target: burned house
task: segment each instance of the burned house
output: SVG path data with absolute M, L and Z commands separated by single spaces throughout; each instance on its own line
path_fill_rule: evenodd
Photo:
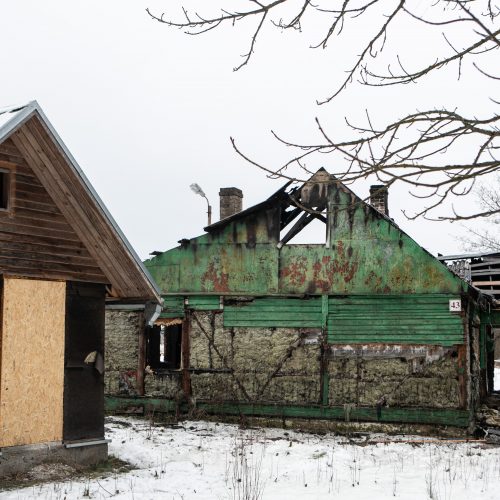
M 206 233 L 196 238 L 180 240 L 180 245 L 144 262 L 161 289 L 166 305 L 154 328 L 148 334 L 146 353 L 142 353 L 148 368 L 143 385 L 127 388 L 116 383 L 122 372 L 137 369 L 137 356 L 114 364 L 114 380 L 107 380 L 107 401 L 110 409 L 144 407 L 163 411 L 195 408 L 209 414 L 362 421 L 434 424 L 468 427 L 480 398 L 480 328 L 488 319 L 490 299 L 463 280 L 414 241 L 387 216 L 387 193 L 383 185 L 372 188 L 372 204 L 367 204 L 322 168 L 305 185 L 294 187 L 289 183 L 263 202 L 227 217 L 205 228 Z M 312 221 L 320 221 L 324 228 L 324 240 L 317 244 L 295 244 L 292 239 Z M 134 347 L 140 332 L 130 333 Z M 227 200 L 221 200 L 221 206 L 230 206 Z
M 107 457 L 107 443 L 104 437 L 104 398 L 103 389 L 105 304 L 142 304 L 150 313 L 147 320 L 152 320 L 161 300 L 159 293 L 148 273 L 36 102 L 24 106 L 0 110 L 0 371 L 0 475 L 21 472 L 42 461 L 60 460 L 81 463 L 95 463 Z
M 439 260 L 446 263 L 450 268 L 466 281 L 493 299 L 489 305 L 490 313 L 483 319 L 480 333 L 481 355 L 481 369 L 486 382 L 486 393 L 490 392 L 494 385 L 494 366 L 500 367 L 500 252 L 491 251 L 489 252 L 478 252 L 474 253 L 439 256 Z

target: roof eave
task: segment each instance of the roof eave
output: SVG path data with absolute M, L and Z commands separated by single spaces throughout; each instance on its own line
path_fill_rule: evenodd
M 162 304 L 161 291 L 124 234 L 83 172 L 76 160 L 72 155 L 54 128 L 36 100 L 33 100 L 24 106 L 18 106 L 5 109 L 2 112 L 12 112 L 20 109 L 14 116 L 0 127 L 0 143 L 8 138 L 34 116 L 36 115 L 48 133 L 54 143 L 66 160 L 80 179 L 83 185 L 102 213 L 122 243 L 145 278 L 151 293 L 151 297 L 144 297 L 145 300 L 155 299 L 158 304 Z

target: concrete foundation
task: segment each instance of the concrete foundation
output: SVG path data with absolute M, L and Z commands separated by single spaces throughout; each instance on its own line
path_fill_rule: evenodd
M 106 443 L 78 447 L 66 448 L 64 444 L 60 442 L 48 442 L 39 444 L 2 448 L 0 458 L 0 477 L 2 477 L 25 473 L 33 467 L 42 463 L 65 463 L 74 466 L 91 466 L 108 459 L 108 444 Z

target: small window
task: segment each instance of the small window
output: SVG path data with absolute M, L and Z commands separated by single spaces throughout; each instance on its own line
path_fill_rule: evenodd
M 0 170 L 0 210 L 8 210 L 10 206 L 10 172 L 5 170 Z
M 181 364 L 181 350 L 182 328 L 181 324 L 167 325 L 156 325 L 148 328 L 147 345 L 147 365 L 154 370 L 162 369 L 175 370 L 180 368 Z

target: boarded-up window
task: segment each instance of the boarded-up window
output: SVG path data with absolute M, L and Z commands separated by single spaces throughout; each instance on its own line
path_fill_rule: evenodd
M 64 335 L 65 329 L 65 306 L 66 286 L 65 282 L 5 278 L 3 290 L 2 326 L 1 330 L 0 391 L 0 446 L 13 446 L 61 440 L 63 428 Z

